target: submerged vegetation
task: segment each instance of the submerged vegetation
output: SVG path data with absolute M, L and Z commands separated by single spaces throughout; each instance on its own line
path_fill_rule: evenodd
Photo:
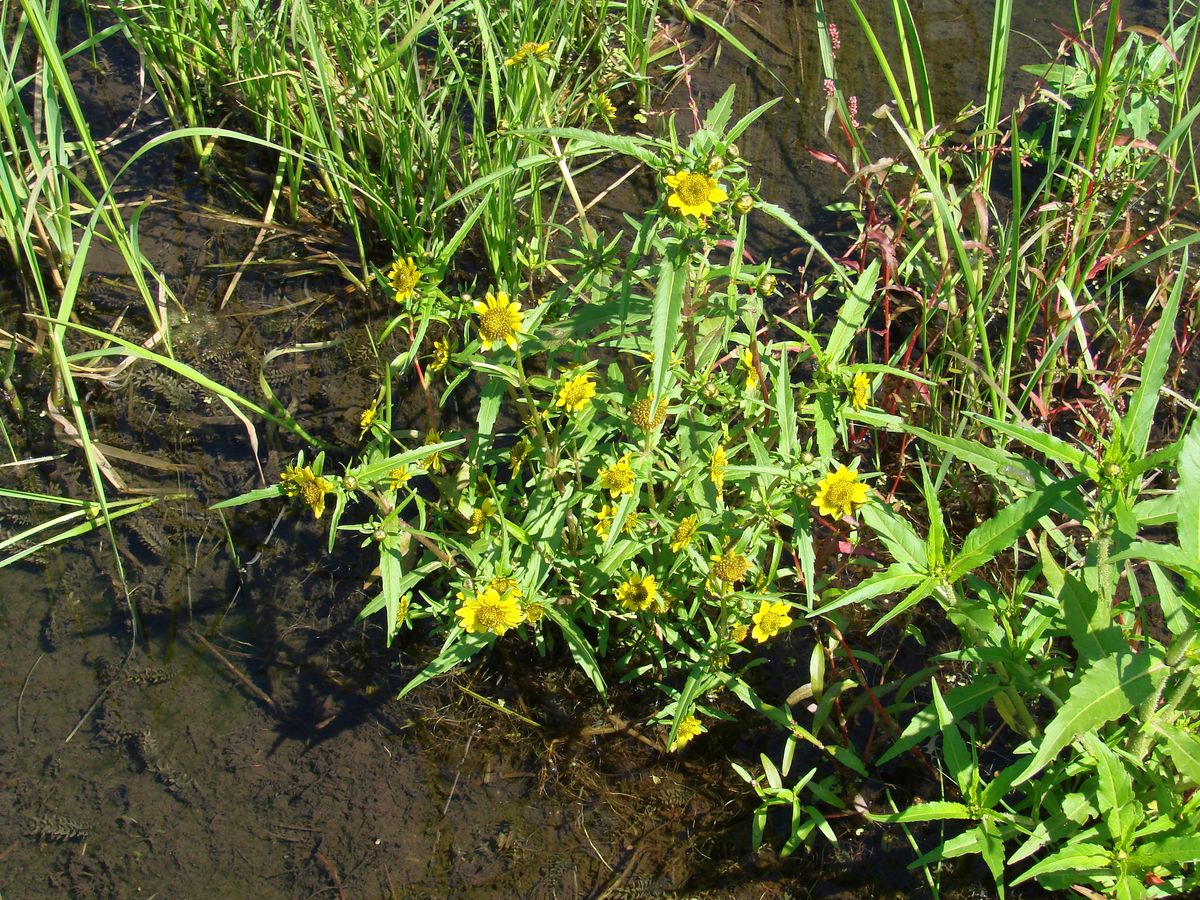
M 374 593 L 361 618 L 383 621 L 385 659 L 422 636 L 440 645 L 410 676 L 402 696 L 509 641 L 573 664 L 667 753 L 720 752 L 705 736 L 735 722 L 762 724 L 761 756 L 730 762 L 747 786 L 753 843 L 773 842 L 784 856 L 870 823 L 906 833 L 922 878 L 937 893 L 947 859 L 977 855 L 999 893 L 1028 881 L 1089 896 L 1158 897 L 1200 890 L 1200 434 L 1194 344 L 1199 334 L 1195 72 L 1200 55 L 1194 3 L 1172 3 L 1161 31 L 1123 19 L 1119 2 L 1077 11 L 1063 43 L 1019 83 L 1008 81 L 1012 2 L 997 0 L 984 95 L 960 114 L 940 110 L 908 3 L 869 16 L 856 0 L 815 4 L 828 144 L 810 152 L 846 185 L 839 233 L 816 235 L 776 204 L 737 145 L 773 104 L 738 113 L 732 87 L 709 109 L 667 116 L 684 20 L 750 52 L 703 12 L 674 4 L 301 0 L 283 5 L 160 0 L 87 6 L 96 31 L 78 47 L 60 47 L 58 2 L 4 5 L 2 226 L 28 316 L 5 312 L 5 439 L 12 464 L 23 464 L 18 426 L 41 403 L 85 462 L 91 497 L 1 488 L 3 496 L 70 510 L 0 541 L 4 565 L 156 502 L 132 496 L 92 432 L 81 380 L 112 386 L 131 365 L 159 365 L 219 398 L 245 426 L 257 456 L 259 427 L 287 444 L 292 463 L 214 510 L 271 502 L 360 547 Z M 386 313 L 368 327 L 379 390 L 356 415 L 358 441 L 338 443 L 295 417 L 266 380 L 235 385 L 177 357 L 170 332 L 184 305 L 138 250 L 138 211 L 120 207 L 114 189 L 135 160 L 180 142 L 214 179 L 222 149 L 247 146 L 275 166 L 264 191 L 264 223 L 318 224 L 349 239 L 313 257 L 351 284 L 348 302 Z M 67 66 L 101 41 L 132 41 L 175 127 L 146 140 L 114 171 L 77 100 Z M 90 251 L 101 241 L 120 252 L 152 338 L 141 343 L 80 315 Z M 619 169 L 644 192 L 612 234 L 598 231 L 593 212 Z M 884 95 L 867 111 L 839 58 L 850 39 L 864 46 Z M 754 258 L 750 222 L 802 246 L 802 266 Z M 51 371 L 49 397 L 22 396 L 10 379 L 19 363 Z M 889 783 L 887 796 L 867 798 L 868 779 Z M 277 353 L 321 353 L 326 345 L 301 345 Z

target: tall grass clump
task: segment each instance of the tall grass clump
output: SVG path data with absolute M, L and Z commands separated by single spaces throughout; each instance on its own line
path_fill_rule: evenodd
M 365 281 L 374 262 L 413 259 L 426 279 L 441 279 L 463 245 L 484 263 L 491 279 L 515 284 L 533 259 L 544 257 L 550 221 L 565 197 L 571 215 L 587 218 L 556 139 L 531 135 L 531 129 L 570 125 L 609 127 L 617 118 L 628 119 L 647 98 L 647 68 L 653 62 L 656 2 L 465 2 L 416 4 L 403 0 L 363 3 L 352 0 L 305 0 L 284 4 L 212 4 L 195 0 L 158 0 L 109 6 L 125 26 L 178 125 L 230 123 L 290 150 L 279 158 L 275 195 L 292 219 L 329 216 L 354 235 L 360 266 L 345 274 Z M 210 148 L 197 139 L 196 154 L 206 160 Z M 463 188 L 473 184 L 487 188 L 464 195 Z

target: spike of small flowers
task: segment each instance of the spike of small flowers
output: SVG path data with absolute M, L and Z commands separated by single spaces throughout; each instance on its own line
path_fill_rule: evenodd
M 869 498 L 867 485 L 859 481 L 857 471 L 841 465 L 836 471 L 827 475 L 818 482 L 818 490 L 813 502 L 821 515 L 830 515 L 840 518 L 853 514 L 856 508 L 865 504 Z
M 657 586 L 653 575 L 634 574 L 616 589 L 616 597 L 623 607 L 632 611 L 644 611 L 650 608 L 654 601 L 657 593 Z
M 585 372 L 566 381 L 560 388 L 555 405 L 564 408 L 567 413 L 577 413 L 587 407 L 596 395 L 596 391 L 593 373 Z
M 393 264 L 388 277 L 389 283 L 393 290 L 395 302 L 402 302 L 410 297 L 415 293 L 421 274 L 411 257 L 397 259 Z
M 469 597 L 460 592 L 457 596 L 461 603 L 456 613 L 464 630 L 471 634 L 489 632 L 499 636 L 520 624 L 525 619 L 515 597 L 510 594 L 503 596 L 490 587 L 477 594 Z
M 699 719 L 692 715 L 688 715 L 679 722 L 675 739 L 670 749 L 676 752 L 705 731 Z
M 485 352 L 491 351 L 494 345 L 503 342 L 515 351 L 518 345 L 518 337 L 526 331 L 519 303 L 510 300 L 506 293 L 499 291 L 495 293 L 487 292 L 485 301 L 474 301 L 473 308 L 479 319 L 478 324 L 481 346 Z
M 630 454 L 625 454 L 620 460 L 602 470 L 599 475 L 599 484 L 601 488 L 609 491 L 610 495 L 614 499 L 624 494 L 633 493 L 635 478 L 633 470 L 629 462 Z
M 727 195 L 714 179 L 703 173 L 680 171 L 667 176 L 664 181 L 672 190 L 668 197 L 668 206 L 677 209 L 683 216 L 707 217 L 713 214 L 713 204 L 726 201 Z
M 870 403 L 871 395 L 871 387 L 870 380 L 864 372 L 857 372 L 852 380 L 851 401 L 852 408 L 858 411 L 866 409 Z
M 752 620 L 754 624 L 752 635 L 759 643 L 764 642 L 789 626 L 793 622 L 789 615 L 790 607 L 785 603 L 775 603 L 763 600 L 758 611 L 753 615 Z

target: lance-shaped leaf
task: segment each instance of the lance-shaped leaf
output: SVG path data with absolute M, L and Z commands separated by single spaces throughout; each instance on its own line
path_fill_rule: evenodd
M 1193 425 L 1183 440 L 1178 463 L 1179 488 L 1175 496 L 1177 500 L 1177 531 L 1180 545 L 1186 557 L 1200 561 L 1200 426 Z
M 1137 459 L 1145 455 L 1157 405 L 1159 392 L 1164 380 L 1175 334 L 1174 324 L 1184 285 L 1188 280 L 1183 273 L 1187 272 L 1187 252 L 1185 248 L 1182 260 L 1163 311 L 1147 350 L 1141 372 L 1141 381 L 1130 402 L 1123 422 L 1127 443 L 1126 448 L 1131 459 Z
M 1014 784 L 1019 785 L 1035 776 L 1058 755 L 1060 751 L 1076 738 L 1122 716 L 1149 697 L 1166 673 L 1166 665 L 1160 660 L 1156 660 L 1147 652 L 1136 653 L 1126 652 L 1097 661 L 1087 669 L 1072 688 L 1067 699 L 1047 727 L 1030 766 Z
M 1067 498 L 1076 493 L 1082 477 L 1078 477 L 1042 488 L 1012 504 L 968 534 L 958 554 L 952 559 L 947 568 L 947 579 L 952 582 L 989 561 L 997 554 L 1013 546 L 1017 539 L 1031 528 L 1052 509 L 1064 506 Z

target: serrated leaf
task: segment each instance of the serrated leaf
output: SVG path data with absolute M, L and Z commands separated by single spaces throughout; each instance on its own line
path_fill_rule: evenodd
M 1158 866 L 1170 866 L 1174 868 L 1180 864 L 1200 862 L 1200 835 L 1170 837 L 1157 841 L 1140 844 L 1130 855 L 1127 863 L 1132 867 L 1149 869 Z
M 925 580 L 925 575 L 913 573 L 900 564 L 895 564 L 886 570 L 874 574 L 840 596 L 812 612 L 811 616 L 825 615 L 845 606 L 910 589 Z
M 969 684 L 954 688 L 945 694 L 943 701 L 955 719 L 960 719 L 983 707 L 993 695 L 1001 689 L 1001 683 L 996 675 L 984 675 L 976 678 Z M 933 736 L 938 730 L 938 715 L 933 703 L 912 717 L 899 739 L 879 758 L 878 765 L 883 764 Z
M 1175 495 L 1178 499 L 1177 520 L 1177 532 L 1184 555 L 1200 562 L 1200 426 L 1194 423 L 1183 440 L 1177 465 L 1179 481 L 1179 488 Z
M 824 350 L 826 364 L 831 367 L 840 365 L 861 327 L 868 311 L 871 307 L 880 268 L 879 260 L 874 259 L 865 268 L 844 301 L 838 313 L 838 317 Z
M 961 803 L 950 801 L 931 801 L 926 803 L 917 804 L 899 812 L 884 815 L 868 814 L 871 820 L 889 824 L 946 820 L 970 820 L 975 818 L 969 807 Z
M 1108 871 L 1110 866 L 1110 856 L 1105 846 L 1083 842 L 1071 844 L 1038 863 L 1012 881 L 1013 887 L 1027 880 L 1043 875 L 1066 871 L 1076 872 L 1081 878 L 1091 874 L 1101 874 Z
M 401 699 L 419 686 L 431 679 L 449 671 L 491 644 L 494 634 L 468 634 L 454 629 L 439 655 L 407 683 L 396 696 L 397 700 Z
M 687 257 L 674 247 L 664 257 L 659 269 L 651 323 L 653 359 L 652 365 L 651 394 L 659 398 L 667 396 L 665 390 L 670 372 L 674 348 L 679 336 L 679 327 L 684 293 L 687 283 L 686 270 L 688 263 Z
M 599 665 L 588 640 L 569 617 L 553 604 L 545 606 L 545 616 L 558 626 L 566 639 L 572 655 L 576 662 L 592 681 L 601 697 L 606 697 L 606 686 Z
M 1068 631 L 1079 660 L 1085 665 L 1128 648 L 1123 638 L 1120 629 L 1112 626 L 1111 611 L 1096 592 L 1092 591 L 1076 576 L 1068 574 L 1064 576 L 1062 589 L 1058 597 Z
M 895 618 L 914 606 L 934 592 L 939 583 L 938 579 L 931 577 L 926 577 L 902 600 L 891 610 L 875 622 L 868 632 L 869 636 L 878 630 Z
M 987 424 L 991 428 L 1021 442 L 1027 447 L 1071 467 L 1078 475 L 1083 473 L 1085 463 L 1090 457 L 1084 450 L 1047 433 L 1023 424 L 1006 422 L 984 415 L 966 412 L 966 416 Z
M 1150 726 L 1163 738 L 1165 751 L 1180 774 L 1195 784 L 1200 786 L 1200 739 L 1173 725 L 1156 721 Z
M 1184 285 L 1187 280 L 1187 251 L 1185 247 L 1180 267 L 1175 272 L 1175 280 L 1160 318 L 1143 359 L 1140 383 L 1129 403 L 1126 414 L 1122 420 L 1127 437 L 1126 449 L 1131 459 L 1136 459 L 1145 456 L 1159 395 L 1165 376 L 1172 349 L 1175 330 L 1174 325 Z
M 1017 786 L 1033 777 L 1055 758 L 1061 750 L 1078 737 L 1123 715 L 1150 696 L 1166 673 L 1165 663 L 1152 659 L 1150 653 L 1122 653 L 1099 660 L 1086 669 L 1072 688 L 1067 699 L 1046 728 L 1029 768 L 1013 785 Z
M 1008 506 L 991 519 L 977 527 L 968 534 L 961 548 L 947 567 L 947 579 L 953 582 L 992 559 L 995 555 L 1013 546 L 1017 539 L 1031 528 L 1052 509 L 1063 506 L 1065 499 L 1076 492 L 1082 478 L 1078 477 L 1042 488 Z

